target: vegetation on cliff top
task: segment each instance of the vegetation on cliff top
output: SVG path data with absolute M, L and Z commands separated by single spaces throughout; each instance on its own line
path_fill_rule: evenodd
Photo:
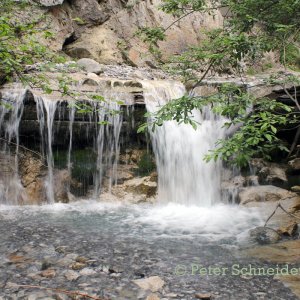
M 225 84 L 219 86 L 219 90 L 216 94 L 209 97 L 197 97 L 193 92 L 209 74 L 225 74 L 229 72 L 242 78 L 251 65 L 262 59 L 267 52 L 279 53 L 280 61 L 287 71 L 288 67 L 299 69 L 300 19 L 300 2 L 296 0 L 248 0 L 244 1 L 226 0 L 213 1 L 197 0 L 164 0 L 160 9 L 177 17 L 177 21 L 184 22 L 184 18 L 196 13 L 213 14 L 218 10 L 222 10 L 224 18 L 223 27 L 206 33 L 206 38 L 197 46 L 192 46 L 185 52 L 172 58 L 167 64 L 168 69 L 174 74 L 180 75 L 182 79 L 192 85 L 190 93 L 181 98 L 172 101 L 151 116 L 154 130 L 156 126 L 161 126 L 165 121 L 174 120 L 180 123 L 190 124 L 195 128 L 199 125 L 192 118 L 194 108 L 200 110 L 205 106 L 210 105 L 215 113 L 227 118 L 226 128 L 239 127 L 231 137 L 218 141 L 216 147 L 206 156 L 206 160 L 216 159 L 220 158 L 240 166 L 246 166 L 251 158 L 259 156 L 269 159 L 274 151 L 286 151 L 291 155 L 299 137 L 299 112 L 300 107 L 298 102 L 296 89 L 289 92 L 289 87 L 294 87 L 300 84 L 299 78 L 288 72 L 281 72 L 273 75 L 266 80 L 266 84 L 280 84 L 294 104 L 295 109 L 270 99 L 258 99 L 248 94 L 244 87 Z M 165 38 L 165 31 L 176 24 L 176 21 L 167 28 L 140 28 L 139 34 L 145 42 L 150 43 L 150 49 L 159 58 L 158 42 Z M 278 130 L 298 129 L 295 135 L 295 141 L 290 149 L 277 135 Z M 147 125 L 143 125 L 139 130 L 144 130 Z
M 181 76 L 183 80 L 192 84 L 192 91 L 211 73 L 222 74 L 230 72 L 241 77 L 252 64 L 262 59 L 265 54 L 270 52 L 279 53 L 280 62 L 286 67 L 299 68 L 300 10 L 300 0 L 248 0 L 244 1 L 224 0 L 163 0 L 161 8 L 164 12 L 176 16 L 178 21 L 184 22 L 184 18 L 196 13 L 213 14 L 218 10 L 223 10 L 224 24 L 222 28 L 206 32 L 206 38 L 198 46 L 192 46 L 182 54 L 172 58 L 167 64 L 170 71 Z M 289 97 L 295 103 L 295 108 L 267 99 L 256 99 L 248 94 L 241 86 L 220 85 L 218 93 L 206 98 L 195 96 L 193 92 L 169 103 L 152 116 L 153 128 L 168 120 L 172 120 L 198 126 L 192 117 L 192 111 L 210 105 L 215 113 L 228 118 L 227 127 L 239 126 L 238 130 L 229 138 L 218 141 L 216 147 L 206 158 L 207 160 L 221 158 L 241 166 L 246 165 L 251 157 L 258 156 L 268 158 L 276 150 L 288 151 L 291 155 L 295 145 L 290 150 L 278 137 L 277 132 L 288 127 L 293 130 L 297 127 L 296 138 L 300 135 L 299 119 L 300 107 L 297 97 L 297 92 L 289 91 L 287 87 L 299 85 L 299 78 L 291 74 L 281 73 L 269 78 L 268 83 L 281 84 Z M 16 77 L 25 84 L 43 88 L 46 93 L 53 92 L 44 76 L 31 76 L 28 71 L 31 65 L 38 63 L 60 62 L 64 59 L 41 44 L 40 39 L 52 39 L 52 33 L 48 31 L 44 21 L 45 16 L 29 14 L 24 16 L 25 11 L 38 3 L 24 0 L 16 2 L 11 0 L 3 0 L 0 4 L 0 84 Z M 143 39 L 150 44 L 150 49 L 160 60 L 160 55 L 157 43 L 166 38 L 165 31 L 176 24 L 175 22 L 167 28 L 141 28 L 139 32 Z M 70 81 L 65 78 L 58 78 L 58 88 L 64 94 L 70 93 L 69 88 Z M 249 107 L 253 108 L 249 114 Z

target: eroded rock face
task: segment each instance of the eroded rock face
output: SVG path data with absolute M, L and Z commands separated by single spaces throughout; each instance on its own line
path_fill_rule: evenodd
M 46 173 L 47 167 L 43 163 L 42 159 L 38 157 L 30 152 L 26 152 L 19 155 L 19 171 L 21 182 L 24 187 L 26 191 L 28 204 L 39 204 L 46 201 L 46 194 L 44 184 Z
M 84 0 L 86 1 L 78 0 L 72 0 L 71 2 L 71 6 L 74 12 L 81 20 L 82 18 L 82 22 L 88 24 L 89 26 L 94 25 L 99 25 L 104 23 L 109 17 L 109 15 L 104 11 L 105 7 L 101 6 L 98 1 L 94 0 Z
M 102 63 L 124 63 L 136 66 L 142 66 L 155 67 L 156 63 L 152 55 L 149 53 L 148 48 L 135 34 L 138 28 L 148 26 L 148 27 L 155 26 L 167 27 L 174 22 L 175 18 L 171 15 L 166 14 L 159 8 L 161 0 L 133 1 L 112 0 L 108 2 L 104 1 L 89 0 L 85 1 L 79 0 L 66 1 L 60 0 L 39 0 L 48 11 L 46 13 L 50 21 L 51 31 L 55 32 L 56 36 L 53 40 L 44 42 L 55 50 L 60 50 L 64 47 L 68 55 L 78 59 L 81 58 L 91 58 Z M 211 29 L 222 25 L 223 18 L 221 13 L 217 12 L 214 16 L 199 14 L 192 14 L 182 22 L 179 22 L 166 32 L 167 40 L 159 43 L 159 47 L 163 54 L 164 58 L 183 52 L 187 47 L 187 45 L 196 44 L 204 37 L 201 28 Z
M 277 201 L 283 199 L 297 197 L 297 194 L 281 188 L 274 186 L 268 185 L 264 185 L 262 186 L 255 186 L 242 188 L 239 194 L 239 202 L 241 205 L 245 205 L 251 202 Z
M 261 159 L 253 159 L 251 162 L 252 169 L 253 167 L 255 171 L 258 176 L 260 185 L 261 184 L 272 184 L 280 186 L 284 185 L 288 180 L 286 175 L 286 171 L 287 167 L 285 166 L 274 163 L 267 162 Z
M 281 226 L 278 230 L 278 231 L 281 235 L 290 236 L 290 237 L 296 234 L 298 227 L 298 226 L 297 222 L 293 221 L 292 221 L 287 224 Z
M 47 202 L 46 192 L 46 188 L 45 186 L 47 178 L 47 167 L 44 165 L 43 160 L 36 155 L 30 152 L 26 152 L 19 155 L 19 174 L 21 181 L 21 183 L 25 190 L 26 199 L 23 204 L 41 204 Z M 69 193 L 69 188 L 71 184 L 71 178 L 69 172 L 66 170 L 54 170 L 53 178 L 54 180 L 54 197 L 57 202 L 67 203 L 73 200 L 75 198 Z

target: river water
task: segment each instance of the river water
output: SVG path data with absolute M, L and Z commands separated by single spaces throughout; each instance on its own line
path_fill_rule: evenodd
M 146 299 L 149 292 L 141 290 L 132 280 L 154 276 L 158 276 L 165 281 L 165 286 L 157 292 L 161 299 L 195 299 L 195 293 L 212 293 L 216 299 L 298 299 L 278 281 L 269 276 L 247 276 L 232 274 L 232 266 L 238 264 L 242 266 L 250 264 L 255 267 L 267 267 L 268 265 L 250 258 L 239 256 L 239 249 L 251 246 L 248 237 L 248 230 L 263 223 L 263 216 L 254 209 L 243 209 L 236 206 L 221 205 L 211 208 L 189 207 L 177 204 L 170 204 L 161 206 L 112 204 L 83 200 L 72 204 L 58 204 L 41 206 L 21 207 L 0 206 L 1 225 L 0 246 L 1 259 L 0 266 L 0 277 L 3 285 L 0 294 L 5 299 L 49 299 L 53 299 L 55 293 L 41 291 L 34 289 L 17 287 L 12 284 L 28 285 L 75 290 L 112 299 Z M 200 275 L 194 265 L 210 268 L 229 268 L 225 275 Z M 73 269 L 77 256 L 89 259 L 81 269 L 74 271 L 79 277 L 72 281 L 67 279 L 67 273 Z M 45 266 L 55 272 L 54 277 L 50 278 L 41 275 Z M 91 274 L 85 275 L 86 268 Z
M 207 109 L 201 114 L 195 112 L 194 119 L 202 124 L 196 131 L 189 126 L 167 122 L 151 135 L 153 150 L 155 154 L 158 174 L 158 204 L 127 205 L 121 203 L 105 203 L 98 199 L 101 189 L 103 166 L 110 165 L 113 171 L 110 185 L 114 181 L 119 151 L 119 138 L 122 119 L 118 116 L 112 116 L 111 126 L 98 126 L 93 139 L 97 157 L 93 196 L 97 201 L 80 199 L 68 204 L 54 203 L 53 159 L 52 146 L 54 137 L 52 130 L 55 113 L 62 103 L 48 101 L 42 98 L 35 98 L 41 135 L 41 149 L 48 163 L 47 192 L 48 204 L 37 206 L 16 206 L 20 181 L 18 174 L 19 125 L 23 108 L 24 93 L 7 96 L 8 100 L 16 104 L 2 129 L 7 139 L 16 141 L 17 149 L 11 154 L 15 161 L 15 178 L 11 178 L 12 185 L 9 189 L 5 186 L 1 187 L 2 192 L 0 211 L 0 299 L 26 299 L 31 300 L 72 299 L 60 293 L 44 288 L 57 288 L 69 291 L 80 291 L 98 298 L 127 300 L 142 299 L 157 299 L 147 290 L 141 289 L 132 281 L 158 275 L 165 283 L 155 294 L 160 299 L 195 299 L 196 293 L 210 293 L 216 299 L 236 300 L 265 299 L 298 299 L 282 283 L 271 276 L 249 276 L 240 271 L 241 266 L 268 267 L 272 265 L 240 255 L 240 249 L 254 246 L 249 239 L 249 229 L 263 225 L 266 217 L 260 210 L 227 204 L 229 200 L 221 197 L 221 180 L 223 168 L 221 162 L 205 164 L 202 157 L 225 133 L 222 127 L 224 120 L 215 117 Z M 181 84 L 172 82 L 143 82 L 145 101 L 148 112 L 155 112 L 158 106 L 165 104 L 171 99 L 180 97 L 186 92 Z M 67 167 L 70 172 L 71 165 L 74 113 L 71 109 L 69 116 L 69 132 Z M 3 107 L 0 116 L 0 125 L 4 125 L 5 116 L 11 112 Z M 100 113 L 96 121 L 102 121 L 108 119 Z M 223 274 L 216 274 L 213 270 L 222 268 Z M 16 191 L 15 197 L 11 197 L 11 190 Z M 208 271 L 200 274 L 203 268 Z

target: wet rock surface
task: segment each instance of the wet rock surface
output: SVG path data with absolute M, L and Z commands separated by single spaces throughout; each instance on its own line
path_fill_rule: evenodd
M 286 200 L 290 198 L 298 198 L 297 194 L 281 188 L 269 185 L 263 185 L 261 186 L 255 186 L 243 188 L 240 191 L 239 196 L 239 200 L 241 205 L 246 205 L 251 203 L 252 202 L 258 202 L 271 201 L 269 202 L 278 201 L 282 199 Z
M 225 276 L 207 275 L 200 275 L 197 265 L 192 272 L 192 263 L 206 268 L 210 266 L 230 268 L 233 264 L 246 265 L 250 263 L 257 267 L 267 267 L 273 265 L 245 257 L 236 257 L 238 246 L 235 236 L 215 241 L 208 240 L 204 235 L 163 231 L 157 227 L 134 222 L 140 216 L 134 212 L 132 216 L 125 212 L 133 208 L 112 209 L 100 211 L 80 212 L 76 207 L 63 213 L 59 206 L 57 210 L 39 209 L 5 209 L 1 211 L 0 246 L 0 275 L 1 283 L 0 296 L 6 299 L 72 299 L 68 296 L 51 290 L 43 290 L 18 286 L 22 285 L 32 285 L 74 291 L 109 299 L 196 299 L 206 299 L 210 295 L 212 299 L 298 299 L 295 295 L 279 281 L 270 276 L 246 276 L 229 274 Z
M 276 243 L 279 239 L 280 241 L 281 236 L 276 230 L 264 227 L 258 227 L 256 228 L 251 230 L 250 233 L 251 238 L 256 242 L 263 245 L 264 244 L 269 244 Z

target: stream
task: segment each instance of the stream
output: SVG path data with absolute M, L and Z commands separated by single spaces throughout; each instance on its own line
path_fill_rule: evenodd
M 40 206 L 20 207 L 1 206 L 0 211 L 1 224 L 0 245 L 1 260 L 0 270 L 2 286 L 0 294 L 5 299 L 62 299 L 54 297 L 55 292 L 16 287 L 15 285 L 38 285 L 44 287 L 58 288 L 71 291 L 77 290 L 109 299 L 145 299 L 148 293 L 131 281 L 158 275 L 165 283 L 159 294 L 162 299 L 195 299 L 196 293 L 211 293 L 215 299 L 298 299 L 283 284 L 269 276 L 246 276 L 232 272 L 232 265 L 262 267 L 271 266 L 239 255 L 238 249 L 252 246 L 247 235 L 248 230 L 263 223 L 263 216 L 256 210 L 227 205 L 219 205 L 211 208 L 191 207 L 175 204 L 161 206 L 112 204 L 84 200 L 71 204 L 57 204 Z M 226 276 L 210 274 L 202 275 L 197 272 L 200 267 L 227 268 Z M 54 271 L 43 274 L 45 269 Z

